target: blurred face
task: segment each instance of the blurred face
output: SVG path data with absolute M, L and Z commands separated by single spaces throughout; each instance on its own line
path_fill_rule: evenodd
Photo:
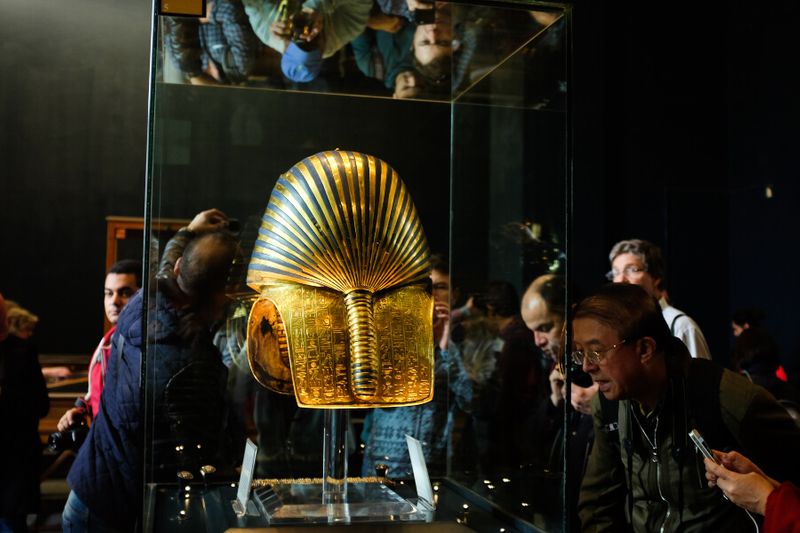
M 615 400 L 637 398 L 642 381 L 642 363 L 636 351 L 637 342 L 633 341 L 623 343 L 617 332 L 607 325 L 590 318 L 580 318 L 573 321 L 574 350 L 583 352 L 592 351 L 600 352 L 601 357 L 598 362 L 592 364 L 589 357 L 584 357 L 582 367 L 584 372 L 590 375 L 593 381 L 608 400 Z M 618 347 L 609 350 L 614 344 Z
M 453 30 L 448 16 L 438 10 L 436 23 L 417 26 L 413 40 L 414 55 L 421 65 L 426 65 L 436 58 L 452 54 L 453 50 Z
M 613 283 L 628 283 L 641 286 L 651 295 L 657 298 L 661 298 L 662 292 L 658 287 L 660 279 L 655 278 L 648 272 L 642 260 L 636 255 L 632 253 L 626 252 L 615 257 L 612 263 Z
M 432 294 L 435 302 L 450 302 L 450 281 L 449 274 L 435 269 L 431 271 L 432 290 Z
M 122 274 L 110 273 L 106 276 L 104 291 L 104 306 L 107 318 L 111 324 L 116 324 L 122 310 L 127 303 L 129 299 L 138 289 L 136 282 L 136 276 L 133 274 Z
M 536 345 L 555 362 L 561 350 L 563 322 L 563 318 L 549 311 L 545 302 L 538 293 L 528 292 L 523 299 L 521 313 L 522 318 L 528 328 L 533 332 Z

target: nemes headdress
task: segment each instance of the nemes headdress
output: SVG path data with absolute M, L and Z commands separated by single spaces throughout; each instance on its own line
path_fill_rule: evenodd
M 432 299 L 427 288 L 430 267 L 428 243 L 412 200 L 398 174 L 385 161 L 357 152 L 335 150 L 316 154 L 299 162 L 280 177 L 270 197 L 248 269 L 247 284 L 260 293 L 249 317 L 247 351 L 252 373 L 263 386 L 280 393 L 294 393 L 300 407 L 325 408 L 358 408 L 422 404 L 433 396 L 433 364 Z

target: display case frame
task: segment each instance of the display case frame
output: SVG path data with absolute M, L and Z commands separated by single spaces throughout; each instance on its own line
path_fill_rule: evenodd
M 174 228 L 164 223 L 173 219 L 188 219 L 204 208 L 219 207 L 241 221 L 240 244 L 254 237 L 253 221 L 267 203 L 272 184 L 282 170 L 309 154 L 340 146 L 335 139 L 337 130 L 347 148 L 379 153 L 402 174 L 422 176 L 409 182 L 422 217 L 428 217 L 433 251 L 446 251 L 451 260 L 450 276 L 469 294 L 479 294 L 481 283 L 506 276 L 521 295 L 532 276 L 552 271 L 568 276 L 571 188 L 570 44 L 572 7 L 568 4 L 547 2 L 454 2 L 450 4 L 517 14 L 531 10 L 555 15 L 547 25 L 535 26 L 515 43 L 512 38 L 497 55 L 507 54 L 448 96 L 404 101 L 364 94 L 289 89 L 277 90 L 255 84 L 251 87 L 202 87 L 165 83 L 162 27 L 155 0 L 153 10 L 147 166 L 145 189 L 145 227 L 153 242 L 168 239 Z M 448 467 L 442 482 L 468 506 L 480 504 L 482 512 L 501 517 L 498 523 L 520 531 L 569 530 L 564 461 L 551 486 L 560 493 L 546 517 L 524 512 L 530 503 L 521 500 L 522 508 L 509 506 L 509 499 L 493 497 L 484 480 L 456 475 L 453 464 L 465 465 L 463 453 L 449 444 L 446 452 Z M 175 481 L 159 477 L 152 456 L 151 443 L 164 436 L 155 426 L 159 391 L 153 389 L 152 370 L 160 356 L 160 343 L 145 344 L 142 373 L 144 433 L 145 524 L 163 523 L 162 506 Z M 409 123 L 400 127 L 401 132 L 418 134 L 416 145 L 386 134 L 374 118 L 389 114 L 399 125 L 408 115 L 425 116 L 424 128 Z M 142 290 L 152 296 L 159 290 L 158 261 L 163 251 L 148 245 L 143 251 L 148 271 Z M 534 244 L 517 241 L 498 249 L 498 230 L 511 241 L 527 234 Z M 530 65 L 547 54 L 553 55 L 538 77 Z M 144 331 L 159 317 L 145 304 Z M 343 131 L 341 123 L 358 124 L 358 133 Z M 462 412 L 462 418 L 455 420 L 457 432 L 470 418 Z M 458 513 L 442 514 L 443 521 L 459 521 Z M 244 420 L 245 432 L 253 432 L 253 420 Z M 480 234 L 480 245 L 464 242 Z M 447 399 L 447 410 L 457 409 L 453 399 Z M 319 113 L 331 117 L 327 126 L 319 118 Z M 494 177 L 514 175 L 505 182 Z M 267 152 L 255 157 L 260 146 Z M 301 476 L 300 470 L 285 476 Z

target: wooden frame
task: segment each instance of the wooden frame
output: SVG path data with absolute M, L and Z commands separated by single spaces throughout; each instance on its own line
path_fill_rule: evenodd
M 118 252 L 119 242 L 125 240 L 128 236 L 128 231 L 139 231 L 144 237 L 144 218 L 140 217 L 114 216 L 106 216 L 107 233 L 106 238 L 106 260 L 105 271 L 107 272 L 118 259 Z M 188 225 L 190 221 L 189 219 L 157 219 L 152 221 L 152 230 L 176 232 L 179 229 Z M 104 331 L 106 331 L 112 326 L 104 316 Z

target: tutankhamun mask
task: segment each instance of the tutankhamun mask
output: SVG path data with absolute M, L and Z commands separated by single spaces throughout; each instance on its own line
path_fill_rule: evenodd
M 433 301 L 428 291 L 429 253 L 427 242 L 411 198 L 396 172 L 381 160 L 365 154 L 337 150 L 315 154 L 298 163 L 278 179 L 267 206 L 248 269 L 247 284 L 261 294 L 252 309 L 248 324 L 247 352 L 252 373 L 262 385 L 277 392 L 295 395 L 299 406 L 317 408 L 358 408 L 420 404 L 431 400 L 433 393 L 433 343 L 432 320 Z

